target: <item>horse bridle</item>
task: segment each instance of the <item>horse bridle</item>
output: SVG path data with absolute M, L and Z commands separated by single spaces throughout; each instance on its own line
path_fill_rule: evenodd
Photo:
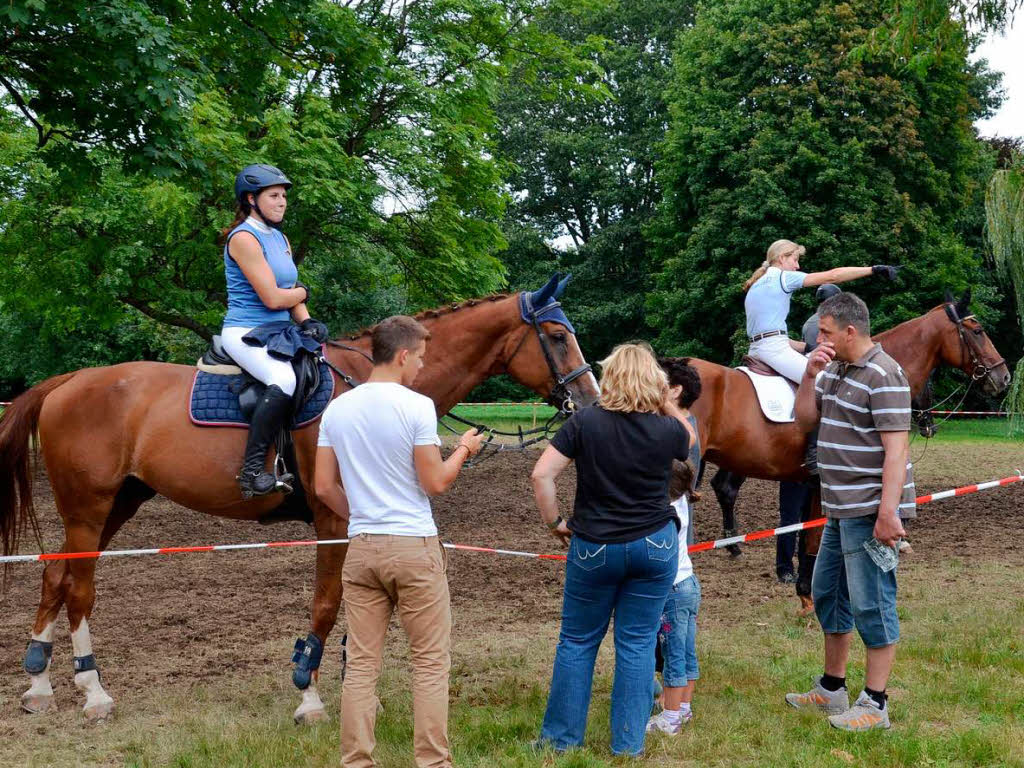
M 535 332 L 554 384 L 546 402 L 559 409 L 560 413 L 566 416 L 574 412 L 577 406 L 568 387 L 573 381 L 593 371 L 591 365 L 585 363 L 564 375 L 558 370 L 545 333 L 541 327 L 539 317 L 562 306 L 557 300 L 552 301 L 540 308 L 533 308 L 527 294 L 526 301 L 526 321 L 531 325 Z M 505 362 L 506 370 L 518 353 L 529 335 L 528 330 L 522 337 L 512 353 Z
M 543 354 L 554 384 L 547 400 L 553 406 L 557 408 L 562 415 L 569 416 L 577 406 L 568 387 L 575 380 L 592 371 L 592 367 L 585 363 L 567 374 L 562 375 L 556 364 L 545 333 L 541 327 L 539 317 L 561 306 L 559 301 L 553 301 L 538 309 L 531 307 L 528 294 L 525 301 L 529 310 L 525 318 L 535 331 Z M 321 359 L 352 389 L 360 383 L 331 363 L 324 355 Z M 360 354 L 372 363 L 372 358 L 362 350 L 330 339 L 327 344 L 334 347 Z M 506 370 L 518 353 L 529 335 L 528 330 L 520 339 L 514 350 L 505 362 Z
M 976 319 L 975 315 L 971 314 L 961 318 L 958 314 L 955 307 L 951 302 L 946 302 L 944 306 L 945 311 L 950 320 L 957 328 L 962 350 L 966 350 L 967 355 L 961 357 L 969 357 L 971 365 L 970 375 L 973 381 L 979 381 L 988 376 L 991 371 L 1006 363 L 1005 359 L 1001 357 L 991 365 L 985 364 L 975 346 L 971 343 L 968 330 L 964 326 L 964 321 L 971 319 Z

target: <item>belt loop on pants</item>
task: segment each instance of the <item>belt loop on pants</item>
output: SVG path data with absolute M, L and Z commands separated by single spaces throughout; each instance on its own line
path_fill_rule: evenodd
M 756 342 L 766 338 L 774 337 L 775 336 L 786 335 L 786 330 L 775 330 L 773 331 L 767 332 L 755 335 L 750 338 L 750 342 Z

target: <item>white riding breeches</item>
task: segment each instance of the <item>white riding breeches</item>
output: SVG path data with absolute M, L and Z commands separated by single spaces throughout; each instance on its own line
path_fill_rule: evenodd
M 799 385 L 807 367 L 808 361 L 807 357 L 793 349 L 790 345 L 788 336 L 780 335 L 762 339 L 751 343 L 748 354 L 769 365 L 780 374 Z
M 253 328 L 239 327 L 224 327 L 221 332 L 221 336 L 223 347 L 236 363 L 255 378 L 267 385 L 276 385 L 287 395 L 294 395 L 296 380 L 291 362 L 274 358 L 269 355 L 265 347 L 251 346 L 242 341 L 242 337 L 250 332 Z

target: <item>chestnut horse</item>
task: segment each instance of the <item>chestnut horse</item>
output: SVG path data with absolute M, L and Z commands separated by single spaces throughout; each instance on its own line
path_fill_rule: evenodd
M 195 427 L 188 418 L 187 405 L 195 367 L 149 362 L 134 362 L 106 367 L 85 369 L 47 379 L 16 399 L 0 420 L 0 521 L 5 555 L 16 549 L 18 535 L 29 520 L 34 524 L 29 463 L 30 439 L 36 432 L 65 531 L 62 552 L 103 551 L 120 528 L 155 494 L 196 511 L 239 520 L 259 520 L 283 502 L 280 494 L 243 501 L 235 478 L 242 456 L 247 433 L 243 429 Z M 434 400 L 438 414 L 445 414 L 486 378 L 505 372 L 524 385 L 568 408 L 596 401 L 597 385 L 571 331 L 541 310 L 558 306 L 556 299 L 567 283 L 554 276 L 544 288 L 521 299 L 520 294 L 500 295 L 423 313 L 417 317 L 431 332 L 424 365 L 414 388 Z M 22 707 L 31 713 L 47 710 L 53 701 L 49 672 L 54 626 L 62 606 L 66 605 L 72 637 L 76 686 L 85 693 L 85 718 L 100 719 L 110 714 L 114 702 L 101 685 L 92 650 L 88 621 L 95 601 L 95 558 L 49 561 L 43 573 L 42 596 L 25 661 L 32 685 L 22 698 Z M 310 638 L 322 648 L 336 621 L 342 593 L 341 574 L 346 545 L 318 546 Z M 346 525 L 311 493 L 318 422 L 293 432 L 298 468 L 319 539 L 346 538 Z M 347 339 L 345 345 L 324 348 L 330 363 L 358 380 L 370 374 L 370 330 Z M 297 721 L 308 722 L 326 717 L 316 686 L 318 665 L 306 661 L 302 703 L 295 714 Z M 348 390 L 339 380 L 336 393 Z
M 690 409 L 697 418 L 705 459 L 720 467 L 711 483 L 723 512 L 723 523 L 728 535 L 736 528 L 734 508 L 739 488 L 747 477 L 775 480 L 803 481 L 809 477 L 804 465 L 807 437 L 795 423 L 782 424 L 770 422 L 763 416 L 751 383 L 745 373 L 696 358 L 688 360 L 697 370 L 702 382 L 702 394 Z M 1004 391 L 1012 379 L 1008 367 L 976 318 L 968 313 L 970 294 L 969 289 L 958 302 L 947 295 L 946 302 L 925 314 L 875 336 L 886 352 L 904 368 L 914 397 L 920 396 L 934 370 L 941 365 L 960 369 L 992 396 Z M 816 552 L 820 528 L 807 532 L 807 552 Z

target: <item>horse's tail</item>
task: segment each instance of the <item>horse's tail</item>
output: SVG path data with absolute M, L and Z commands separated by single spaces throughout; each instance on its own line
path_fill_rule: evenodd
M 30 441 L 37 431 L 40 414 L 44 400 L 52 392 L 71 378 L 75 374 L 69 373 L 53 377 L 38 384 L 15 399 L 11 405 L 5 408 L 0 419 L 0 537 L 4 556 L 16 552 L 19 540 L 27 524 L 31 525 L 39 539 L 39 532 L 32 499 L 32 474 L 30 464 Z

